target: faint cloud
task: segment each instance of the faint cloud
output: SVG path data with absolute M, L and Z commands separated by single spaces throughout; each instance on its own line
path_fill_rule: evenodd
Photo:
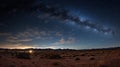
M 62 44 L 64 44 L 66 42 L 65 39 L 62 38 L 58 41 Z
M 66 39 L 62 38 L 58 41 L 62 44 L 68 44 L 73 43 L 77 40 L 74 39 L 76 38 L 70 37 L 69 38 L 65 40 Z
M 69 37 L 67 41 L 65 42 L 69 43 L 73 43 L 77 41 L 76 40 L 74 37 Z
M 67 39 L 61 38 L 60 40 L 49 45 L 57 46 L 58 45 L 66 45 L 71 44 L 76 42 L 76 39 L 72 37 L 70 37 Z
M 22 42 L 28 42 L 34 40 L 32 39 L 22 39 L 18 41 Z
M 29 28 L 27 29 L 26 30 L 22 32 L 18 32 L 17 34 L 8 36 L 6 40 L 8 42 L 20 43 L 21 42 L 30 42 L 37 39 L 43 40 L 47 39 L 51 39 L 52 38 L 47 36 L 50 35 L 50 32 L 48 32 L 44 30 L 42 31 L 37 28 Z M 5 33 L 4 32 L 4 34 L 5 34 Z M 7 33 L 6 34 L 7 36 Z
M 14 43 L 25 42 L 29 42 L 33 40 L 33 39 L 28 38 L 24 39 L 20 39 L 15 37 L 10 38 L 10 37 L 5 41 Z
M 0 36 L 7 36 L 12 34 L 5 32 L 0 32 Z
M 11 36 L 8 37 L 8 39 L 13 39 L 11 40 L 15 39 L 19 39 L 16 37 L 11 35 Z
M 58 36 L 62 36 L 63 35 L 59 32 L 55 32 L 57 33 L 54 35 Z

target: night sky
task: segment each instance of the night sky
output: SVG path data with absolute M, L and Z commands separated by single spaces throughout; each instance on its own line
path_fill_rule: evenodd
M 28 48 L 51 48 L 56 49 L 60 48 L 79 49 L 86 49 L 99 48 L 116 47 L 120 47 L 120 1 L 118 0 L 0 0 L 0 48 L 22 48 L 20 49 Z

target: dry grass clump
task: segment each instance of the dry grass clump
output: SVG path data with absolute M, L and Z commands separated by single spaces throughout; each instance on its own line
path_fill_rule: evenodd
M 106 65 L 102 64 L 98 67 L 109 67 Z
M 21 67 L 28 67 L 26 65 L 22 65 Z
M 61 64 L 59 62 L 55 62 L 51 65 L 57 66 Z
M 61 59 L 62 58 L 60 54 L 54 53 L 49 53 L 51 54 L 46 54 L 45 57 L 49 59 Z
M 10 67 L 17 67 L 13 64 L 11 64 Z
M 91 57 L 90 60 L 95 60 L 95 58 L 93 57 Z
M 76 57 L 78 58 L 75 58 L 76 61 L 80 60 L 80 58 Z
M 111 59 L 113 60 L 106 61 L 102 64 L 98 67 L 120 67 L 120 59 Z
M 120 67 L 120 59 L 112 59 L 114 60 L 110 60 L 108 63 L 108 67 Z
M 85 56 L 85 54 L 81 54 L 81 56 Z
M 58 62 L 54 62 L 51 64 L 55 67 L 64 67 L 66 66 L 62 65 L 62 63 Z
M 1 56 L 0 56 L 1 59 L 3 57 Z
M 16 56 L 17 58 L 22 59 L 31 59 L 31 55 L 28 53 L 18 53 Z

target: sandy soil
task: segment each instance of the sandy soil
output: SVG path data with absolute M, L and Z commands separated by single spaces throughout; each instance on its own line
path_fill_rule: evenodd
M 30 50 L 5 50 L 1 49 L 0 52 L 0 67 L 120 67 L 120 48 L 115 48 L 117 49 L 108 49 L 92 50 L 48 50 L 50 49 L 46 50 L 37 50 L 29 49 L 33 51 L 31 52 L 28 51 Z

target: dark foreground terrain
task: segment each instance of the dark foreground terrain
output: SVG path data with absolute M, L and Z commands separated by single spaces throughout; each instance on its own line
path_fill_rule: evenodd
M 25 50 L 21 49 L 0 49 L 0 67 L 120 67 L 120 48 L 111 48 L 107 49 L 100 49 L 84 50 L 77 50 L 61 49 L 54 50 L 50 49 L 23 49 Z

